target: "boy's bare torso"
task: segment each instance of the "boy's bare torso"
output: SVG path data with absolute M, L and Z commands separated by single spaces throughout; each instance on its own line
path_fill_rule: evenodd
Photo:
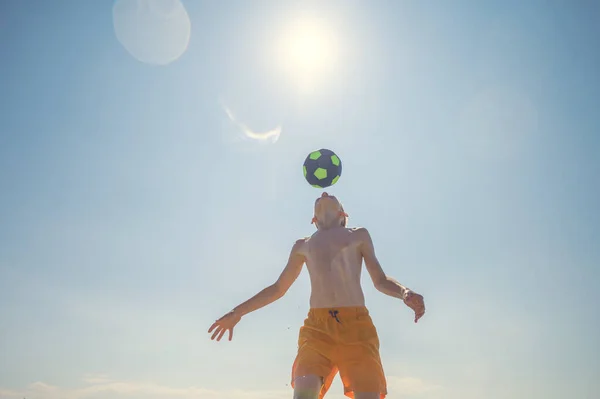
M 363 229 L 339 227 L 315 232 L 312 236 L 301 241 L 298 252 L 304 256 L 311 283 L 310 308 L 325 308 L 349 306 L 365 306 L 365 301 L 360 282 L 363 257 L 361 253 L 361 245 L 363 241 Z

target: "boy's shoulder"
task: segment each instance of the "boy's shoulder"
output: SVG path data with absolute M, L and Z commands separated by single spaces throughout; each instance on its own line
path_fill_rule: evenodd
M 368 230 L 364 227 L 360 226 L 354 226 L 356 227 L 351 227 L 347 228 L 349 231 L 354 232 L 363 232 Z
M 369 237 L 371 235 L 366 227 L 358 226 L 356 227 L 352 227 L 347 229 L 356 239 L 360 239 L 362 240 Z

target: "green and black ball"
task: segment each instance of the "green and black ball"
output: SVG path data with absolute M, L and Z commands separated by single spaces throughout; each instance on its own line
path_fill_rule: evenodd
M 323 188 L 331 186 L 338 182 L 342 172 L 342 163 L 339 157 L 332 151 L 328 149 L 320 149 L 311 152 L 306 158 L 303 165 L 303 172 L 305 178 L 309 184 L 316 188 Z

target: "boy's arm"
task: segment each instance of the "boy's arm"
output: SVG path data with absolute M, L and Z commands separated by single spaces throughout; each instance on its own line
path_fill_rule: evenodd
M 371 278 L 376 289 L 383 293 L 403 300 L 406 299 L 407 294 L 411 292 L 410 290 L 391 277 L 387 276 L 383 270 L 376 256 L 372 239 L 367 229 L 361 227 L 362 240 L 361 247 L 361 251 L 365 264 L 367 270 Z
M 365 265 L 377 290 L 383 293 L 403 300 L 405 304 L 415 312 L 415 323 L 425 314 L 425 307 L 422 296 L 405 287 L 395 280 L 385 274 L 375 254 L 373 243 L 369 233 L 365 228 L 359 229 L 363 235 L 361 246 L 361 253 L 365 262 Z
M 259 309 L 275 301 L 284 295 L 295 281 L 299 275 L 305 262 L 305 258 L 300 251 L 301 246 L 305 240 L 298 240 L 292 248 L 286 265 L 276 282 L 267 287 L 251 298 L 237 306 L 231 312 L 240 317 Z

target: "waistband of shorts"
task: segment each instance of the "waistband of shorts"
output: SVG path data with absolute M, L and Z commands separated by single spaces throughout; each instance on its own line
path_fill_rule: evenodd
M 368 316 L 370 311 L 364 306 L 357 306 L 355 307 L 339 307 L 317 308 L 310 308 L 308 314 L 309 317 L 319 318 L 332 317 L 336 315 L 341 318 L 344 317 L 349 317 Z

